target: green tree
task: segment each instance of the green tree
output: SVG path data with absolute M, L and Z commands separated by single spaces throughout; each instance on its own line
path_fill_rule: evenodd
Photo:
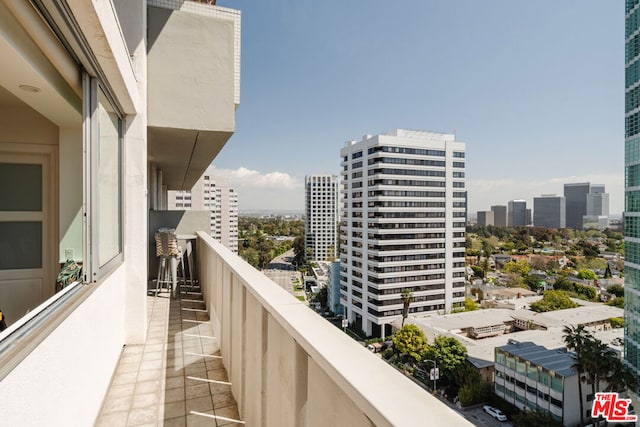
M 606 289 L 607 292 L 616 296 L 617 297 L 623 297 L 624 295 L 624 287 L 618 284 L 609 285 Z
M 507 273 L 515 273 L 521 276 L 527 276 L 530 270 L 530 266 L 527 260 L 522 259 L 515 261 L 510 261 L 504 266 L 503 271 Z
M 297 266 L 301 266 L 305 264 L 306 257 L 305 236 L 299 236 L 295 238 L 293 245 L 294 255 L 293 261 Z
M 402 327 L 392 338 L 395 350 L 407 359 L 417 362 L 421 361 L 424 354 L 427 348 L 427 342 L 423 331 L 413 324 L 407 324 Z
M 623 328 L 624 326 L 624 319 L 619 317 L 614 317 L 609 319 L 610 324 L 612 327 L 613 328 Z
M 463 407 L 486 402 L 493 391 L 491 384 L 483 381 L 478 382 L 469 382 L 461 386 L 458 392 L 458 396 L 460 403 Z
M 523 276 L 515 272 L 510 272 L 505 275 L 505 283 L 506 287 L 512 288 L 513 287 L 523 287 L 524 285 L 524 280 Z
M 471 268 L 473 271 L 475 276 L 481 278 L 485 277 L 485 271 L 483 268 L 483 267 L 476 265 L 472 265 Z
M 606 305 L 612 306 L 624 309 L 624 296 L 620 296 L 622 297 L 617 297 L 607 302 Z
M 586 269 L 582 269 L 578 272 L 577 276 L 579 279 L 588 280 L 593 280 L 597 279 L 595 274 L 592 270 Z
M 401 293 L 401 296 L 403 303 L 402 322 L 401 326 L 404 327 L 404 325 L 405 321 L 408 316 L 410 303 L 413 299 L 413 295 L 412 294 L 408 288 L 404 288 Z
M 471 298 L 465 297 L 464 305 L 465 309 L 465 311 L 474 311 L 479 309 L 479 307 L 477 303 L 473 300 Z
M 586 353 L 585 350 L 591 340 L 593 340 L 593 336 L 586 330 L 584 325 L 580 325 L 576 326 L 565 326 L 563 330 L 564 334 L 564 341 L 568 349 L 574 351 L 574 362 L 573 366 L 576 370 L 578 374 L 578 386 L 580 409 L 581 419 L 579 424 L 584 425 L 583 415 L 584 413 L 583 402 L 582 379 L 587 367 Z
M 531 304 L 531 310 L 538 312 L 544 312 L 577 307 L 578 305 L 571 300 L 565 291 L 549 290 L 545 291 L 542 299 Z
M 437 336 L 432 344 L 428 346 L 426 353 L 426 358 L 431 359 L 436 361 L 442 377 L 451 382 L 454 378 L 455 372 L 462 368 L 466 363 L 467 349 L 458 340 L 452 337 L 442 336 Z

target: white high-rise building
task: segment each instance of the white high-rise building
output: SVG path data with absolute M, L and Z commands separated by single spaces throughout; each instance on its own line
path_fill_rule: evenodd
M 413 297 L 409 313 L 429 311 L 448 312 L 464 303 L 466 201 L 465 178 L 465 143 L 455 141 L 455 135 L 422 131 L 396 130 L 390 133 L 373 136 L 367 135 L 360 142 L 350 141 L 341 150 L 342 161 L 341 258 L 342 279 L 341 302 L 346 308 L 348 319 L 360 326 L 369 335 L 388 335 L 391 331 L 390 322 L 402 318 L 403 304 L 401 296 L 403 289 L 409 289 Z
M 211 235 L 236 254 L 238 250 L 238 195 L 230 186 L 227 178 L 214 175 L 215 169 L 209 167 L 190 191 L 168 191 L 168 210 L 209 210 L 211 214 Z
M 320 261 L 329 261 L 336 258 L 338 246 L 337 241 L 338 201 L 338 180 L 336 175 L 311 175 L 305 177 L 305 211 L 306 215 L 305 234 L 306 247 L 312 251 L 312 259 Z

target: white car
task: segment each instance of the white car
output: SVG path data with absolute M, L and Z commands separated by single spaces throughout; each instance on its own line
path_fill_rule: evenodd
M 483 410 L 490 415 L 500 421 L 506 421 L 507 419 L 506 415 L 499 409 L 489 405 L 483 405 Z

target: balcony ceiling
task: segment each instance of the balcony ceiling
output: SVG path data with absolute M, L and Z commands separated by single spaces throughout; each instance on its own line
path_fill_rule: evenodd
M 163 184 L 171 190 L 190 190 L 218 154 L 233 132 L 213 131 L 207 131 L 188 129 L 150 127 L 148 129 L 148 160 L 156 165 L 163 172 Z
M 51 60 L 58 60 L 58 65 L 66 60 L 51 49 L 46 55 L 20 25 L 16 23 L 10 11 L 0 4 L 0 56 L 0 84 L 6 91 L 0 89 L 0 101 L 4 106 L 21 105 L 20 100 L 60 127 L 77 127 L 81 120 L 81 98 L 78 92 L 80 85 L 80 72 L 76 69 L 72 76 L 74 88 L 68 83 Z

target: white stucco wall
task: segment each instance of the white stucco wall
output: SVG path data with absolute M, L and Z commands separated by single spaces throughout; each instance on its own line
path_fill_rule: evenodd
M 0 425 L 29 427 L 54 426 L 69 427 L 73 426 L 84 427 L 93 425 L 98 413 L 120 355 L 124 341 L 125 324 L 124 307 L 125 267 L 121 266 L 100 285 L 82 304 L 6 377 L 0 383 L 0 401 L 11 404 L 0 404 Z

